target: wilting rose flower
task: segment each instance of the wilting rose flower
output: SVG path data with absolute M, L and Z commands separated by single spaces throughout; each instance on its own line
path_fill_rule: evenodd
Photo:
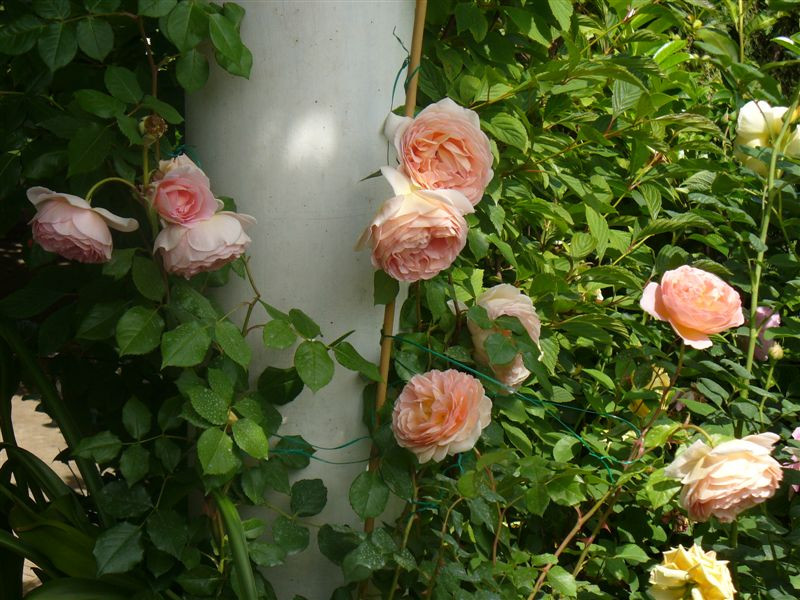
M 440 461 L 447 455 L 453 455 L 473 448 L 484 428 L 490 423 L 492 405 L 478 379 L 453 369 L 444 371 L 435 370 L 413 376 L 405 386 L 395 402 L 392 415 L 392 429 L 398 444 L 414 453 L 421 464 L 430 460 Z
M 708 336 L 744 324 L 740 295 L 718 276 L 699 269 L 684 265 L 676 269 L 665 272 L 659 284 L 652 282 L 645 287 L 640 303 L 641 308 L 658 319 L 669 323 L 686 344 L 698 349 L 708 348 L 713 344 Z
M 649 592 L 655 600 L 680 600 L 689 597 L 693 600 L 732 600 L 736 592 L 726 561 L 717 560 L 715 551 L 704 552 L 701 547 L 695 544 L 687 550 L 681 545 L 663 553 L 663 564 L 657 566 L 651 571 Z
M 772 146 L 783 125 L 783 119 L 788 111 L 788 107 L 773 107 L 765 101 L 750 101 L 740 109 L 737 124 L 735 144 L 755 148 Z M 796 156 L 800 155 L 800 129 L 796 127 L 793 131 L 787 132 L 782 145 L 781 151 L 789 155 Z M 758 158 L 747 155 L 737 149 L 734 154 L 745 166 L 762 175 L 766 175 L 768 171 L 768 165 Z
M 742 512 L 770 498 L 776 491 L 782 479 L 781 466 L 770 454 L 774 445 L 780 438 L 775 433 L 762 433 L 722 443 L 712 449 L 702 441 L 697 441 L 676 458 L 670 466 L 665 469 L 665 475 L 680 480 L 683 485 L 680 497 L 681 503 L 688 512 L 689 517 L 696 521 L 706 521 L 711 516 L 715 516 L 722 522 L 731 522 Z
M 161 252 L 165 269 L 169 272 L 188 278 L 202 272 L 212 271 L 234 260 L 243 254 L 251 241 L 250 237 L 244 232 L 244 228 L 255 223 L 255 219 L 248 215 L 224 211 L 215 214 L 208 219 L 194 222 L 188 225 L 168 225 L 160 232 L 155 241 L 154 252 Z
M 221 208 L 221 204 L 213 195 L 210 188 L 210 181 L 203 171 L 199 168 L 185 155 L 181 155 L 171 160 L 159 162 L 159 178 L 154 181 L 150 189 L 152 202 L 162 219 L 170 223 L 185 224 L 207 219 Z
M 37 213 L 30 222 L 34 240 L 42 246 L 45 250 L 56 253 L 68 259 L 86 263 L 101 263 L 109 261 L 112 254 L 113 242 L 109 227 L 120 231 L 129 232 L 138 229 L 138 223 L 135 219 L 119 217 L 102 208 L 91 207 L 87 201 L 77 196 L 55 192 L 43 187 L 33 187 L 27 190 L 27 198 L 37 208 Z
M 766 340 L 765 335 L 766 330 L 770 328 L 779 327 L 781 323 L 780 315 L 776 313 L 770 308 L 763 306 L 756 308 L 755 324 L 758 329 L 758 335 L 754 355 L 757 360 L 764 361 L 768 360 L 770 349 L 776 344 L 775 340 Z
M 369 243 L 372 247 L 371 264 L 398 280 L 411 282 L 430 279 L 451 265 L 466 244 L 468 225 L 462 215 L 475 210 L 462 193 L 452 190 L 420 190 L 413 188 L 410 181 L 395 169 L 384 167 L 380 169 L 393 188 L 395 196 L 384 203 L 371 223 L 362 235 L 357 248 Z
M 511 284 L 499 284 L 483 292 L 477 299 L 476 303 L 485 309 L 489 318 L 493 320 L 504 315 L 517 317 L 528 333 L 533 342 L 538 345 L 541 327 L 539 318 L 533 306 L 531 299 Z M 492 365 L 484 346 L 485 341 L 494 333 L 501 333 L 508 336 L 511 331 L 495 329 L 483 329 L 469 319 L 467 325 L 471 334 L 476 361 L 490 366 L 498 380 L 510 387 L 519 387 L 528 377 L 531 373 L 524 365 L 521 354 L 517 354 L 510 363 L 503 365 Z
M 400 117 L 390 113 L 385 125 L 385 135 L 395 146 L 401 165 L 401 170 L 424 190 L 450 189 L 462 192 L 474 206 L 481 200 L 484 190 L 493 177 L 491 152 L 488 137 L 480 130 L 480 119 L 474 111 L 459 106 L 448 97 L 423 109 L 416 118 Z

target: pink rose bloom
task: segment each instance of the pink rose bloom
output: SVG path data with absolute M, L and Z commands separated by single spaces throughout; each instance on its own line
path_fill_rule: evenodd
M 676 269 L 665 272 L 660 285 L 652 282 L 645 287 L 640 303 L 641 309 L 660 320 L 668 322 L 687 345 L 700 349 L 709 348 L 712 344 L 709 335 L 719 333 L 732 327 L 738 327 L 744 323 L 740 296 L 734 289 L 717 276 L 702 270 L 685 265 Z
M 776 313 L 768 307 L 761 306 L 756 308 L 755 324 L 758 329 L 757 346 L 756 344 L 754 355 L 757 360 L 764 361 L 768 360 L 769 356 L 769 350 L 777 343 L 773 340 L 766 340 L 765 333 L 767 329 L 780 326 L 781 322 L 780 315 Z
M 464 373 L 452 369 L 444 371 L 434 370 L 413 376 L 403 389 L 395 402 L 392 415 L 392 429 L 398 444 L 414 453 L 421 464 L 432 459 L 438 463 L 447 455 L 453 455 L 473 448 L 484 428 L 490 423 L 492 405 L 478 379 Z
M 477 304 L 486 309 L 489 318 L 493 320 L 504 315 L 517 317 L 528 333 L 533 342 L 538 345 L 541 327 L 539 318 L 533 306 L 531 299 L 511 284 L 500 284 L 486 290 L 477 299 Z M 469 319 L 467 323 L 473 341 L 475 357 L 478 362 L 489 365 L 499 381 L 512 388 L 520 386 L 529 376 L 530 372 L 524 365 L 521 354 L 517 354 L 511 362 L 505 365 L 491 365 L 484 344 L 489 336 L 498 332 L 507 336 L 511 334 L 508 330 L 490 329 L 483 329 Z
M 794 448 L 791 448 L 788 450 L 791 454 L 792 458 L 792 462 L 783 465 L 784 468 L 792 469 L 796 470 L 800 470 L 800 458 L 798 455 L 800 451 Z M 800 427 L 796 427 L 791 435 L 794 440 L 800 440 Z M 800 485 L 796 484 L 791 486 L 794 493 L 800 492 Z
M 489 140 L 480 128 L 480 121 L 476 112 L 459 106 L 448 97 L 423 109 L 416 118 L 402 117 L 392 114 L 387 118 L 384 131 L 387 138 L 394 143 L 401 165 L 401 170 L 421 188 L 430 190 L 449 189 L 461 191 L 474 206 L 481 200 L 485 188 L 494 176 L 491 167 L 493 161 Z
M 224 211 L 213 215 L 208 219 L 185 225 L 169 225 L 160 232 L 155 241 L 154 252 L 161 252 L 165 269 L 169 272 L 188 278 L 202 272 L 212 271 L 234 260 L 243 254 L 251 241 L 250 237 L 244 232 L 244 228 L 255 223 L 255 219 L 248 215 Z
M 462 214 L 475 211 L 463 194 L 454 190 L 420 190 L 412 188 L 410 181 L 398 171 L 389 167 L 383 167 L 381 171 L 393 188 L 395 196 L 384 203 L 371 223 L 362 235 L 357 248 L 369 243 L 372 248 L 371 258 L 373 266 L 382 269 L 394 279 L 411 282 L 430 279 L 451 265 L 466 244 L 468 226 Z
M 208 219 L 221 207 L 221 203 L 213 197 L 208 177 L 185 154 L 169 161 L 161 161 L 159 167 L 161 177 L 152 184 L 150 192 L 153 205 L 161 217 L 167 222 L 185 225 L 197 221 Z
M 94 208 L 82 198 L 68 194 L 58 193 L 43 187 L 33 187 L 27 190 L 27 198 L 37 208 L 37 213 L 30 222 L 34 240 L 42 246 L 45 250 L 56 253 L 67 259 L 85 263 L 103 263 L 111 259 L 113 244 L 109 227 L 121 231 L 130 232 L 139 228 L 136 219 L 119 217 L 102 208 Z
M 712 448 L 698 440 L 676 458 L 670 466 L 665 469 L 665 475 L 680 480 L 683 486 L 679 500 L 692 520 L 704 522 L 714 515 L 722 522 L 731 522 L 742 512 L 772 497 L 779 486 L 783 476 L 781 466 L 770 454 L 774 445 L 780 438 L 775 433 L 764 433 L 726 442 Z

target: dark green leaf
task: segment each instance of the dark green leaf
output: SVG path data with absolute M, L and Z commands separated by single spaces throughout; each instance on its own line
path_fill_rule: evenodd
M 211 343 L 211 339 L 205 326 L 196 321 L 191 321 L 178 326 L 176 329 L 163 334 L 161 343 L 162 357 L 162 369 L 168 366 L 189 367 L 194 366 L 202 362 Z
M 118 280 L 125 276 L 132 266 L 132 261 L 136 251 L 134 248 L 128 249 L 118 249 L 114 248 L 112 255 L 111 260 L 103 265 L 103 274 Z
M 309 540 L 309 532 L 307 528 L 296 523 L 281 515 L 277 517 L 273 523 L 273 536 L 277 544 L 289 555 L 300 552 L 308 546 Z
M 239 467 L 241 463 L 233 452 L 233 442 L 227 434 L 218 429 L 208 429 L 202 433 L 197 442 L 197 452 L 203 471 L 207 475 L 223 475 Z
M 294 365 L 300 378 L 314 393 L 329 383 L 334 373 L 334 364 L 328 353 L 328 350 L 324 344 L 318 341 L 305 341 L 298 346 L 294 356 Z
M 159 313 L 158 309 L 149 309 L 142 306 L 135 306 L 127 311 L 118 321 L 116 331 L 116 340 L 119 347 L 120 355 L 133 354 L 146 354 L 157 347 L 161 338 L 164 322 Z
M 265 324 L 263 331 L 263 342 L 265 347 L 270 348 L 284 349 L 293 345 L 297 339 L 297 336 L 289 323 L 281 319 L 273 319 Z
M 380 478 L 378 474 L 374 472 L 364 471 L 358 475 L 351 485 L 349 493 L 349 497 L 350 503 L 357 515 L 363 519 L 378 517 L 383 511 L 389 498 L 389 488 Z
M 193 92 L 203 87 L 208 79 L 209 73 L 209 66 L 207 58 L 202 53 L 195 49 L 191 49 L 181 55 L 176 64 L 176 74 L 179 84 L 188 92 Z
M 132 397 L 124 404 L 122 412 L 122 421 L 126 430 L 134 439 L 139 440 L 146 436 L 151 427 L 152 419 L 151 413 L 147 406 L 136 397 Z
M 145 478 L 149 471 L 149 459 L 150 453 L 139 444 L 134 444 L 126 449 L 122 454 L 120 461 L 120 470 L 126 481 L 128 486 L 132 486 L 144 478 Z
M 238 327 L 228 320 L 224 320 L 216 322 L 214 335 L 216 340 L 226 355 L 245 369 L 249 367 L 252 355 L 251 350 Z
M 158 18 L 169 14 L 177 4 L 177 0 L 138 0 L 138 14 L 144 16 Z
M 293 400 L 302 392 L 304 385 L 298 374 L 297 370 L 293 367 L 282 369 L 274 367 L 267 367 L 262 373 L 258 380 L 258 391 L 271 403 L 277 405 L 283 405 Z
M 152 110 L 158 114 L 171 124 L 179 124 L 183 122 L 183 118 L 177 110 L 169 104 L 163 101 L 157 99 L 147 94 L 142 101 L 142 105 Z
M 143 93 L 134 73 L 126 68 L 118 66 L 108 66 L 104 75 L 104 82 L 107 89 L 111 95 L 125 103 L 131 104 L 139 102 L 142 97 Z
M 130 523 L 124 522 L 105 531 L 98 536 L 93 552 L 97 565 L 98 575 L 128 572 L 141 561 L 144 555 L 144 551 L 141 542 L 141 532 L 140 528 Z
M 376 270 L 374 276 L 374 305 L 384 305 L 394 301 L 399 291 L 399 284 L 396 280 L 392 278 L 382 270 Z
M 271 567 L 279 565 L 283 563 L 286 557 L 286 552 L 282 547 L 275 544 L 259 541 L 249 543 L 249 554 L 254 563 L 262 567 Z
M 139 293 L 146 298 L 157 302 L 161 300 L 165 294 L 166 288 L 161 271 L 152 259 L 142 256 L 136 256 L 133 258 L 132 271 L 132 275 L 134 283 Z
M 121 0 L 84 0 L 84 5 L 86 9 L 93 13 L 110 13 L 116 11 L 119 7 Z
M 75 27 L 73 23 L 58 22 L 46 25 L 43 32 L 38 39 L 38 50 L 41 57 L 50 70 L 54 71 L 70 63 L 77 52 L 77 40 Z
M 69 176 L 92 171 L 100 166 L 111 150 L 113 135 L 108 128 L 92 123 L 78 131 L 68 144 L 69 162 Z
M 156 511 L 148 518 L 146 527 L 148 536 L 156 548 L 173 556 L 181 556 L 184 548 L 188 541 L 188 529 L 185 519 L 174 511 L 161 509 Z
M 321 479 L 309 479 L 295 482 L 292 486 L 291 491 L 291 498 L 290 505 L 292 513 L 299 517 L 306 517 L 313 516 L 321 512 L 327 503 L 327 489 Z
M 44 24 L 32 14 L 23 14 L 15 20 L 5 24 L 0 29 L 0 53 L 12 55 L 18 55 L 26 53 L 35 45 L 38 38 L 43 30 Z
M 381 381 L 380 373 L 377 366 L 363 358 L 349 342 L 341 342 L 334 347 L 335 357 L 339 364 L 348 369 L 359 372 L 374 381 Z
M 307 315 L 302 311 L 298 309 L 291 309 L 289 312 L 289 319 L 299 334 L 307 339 L 312 339 L 321 335 L 320 327 Z
M 75 450 L 75 454 L 81 457 L 90 458 L 100 464 L 104 464 L 113 460 L 118 454 L 122 446 L 120 439 L 115 435 L 107 430 L 91 437 L 82 439 Z
M 268 441 L 263 429 L 256 422 L 246 418 L 242 418 L 235 422 L 232 428 L 233 437 L 238 447 L 255 458 L 260 459 L 266 459 L 268 454 L 269 448 Z
M 42 18 L 60 20 L 67 19 L 70 15 L 70 4 L 69 0 L 33 0 L 32 7 L 36 14 Z
M 114 43 L 114 34 L 111 26 L 107 21 L 89 17 L 79 22 L 77 28 L 77 41 L 80 48 L 86 55 L 100 61 L 104 60 L 113 47 Z
M 171 11 L 167 19 L 165 33 L 169 40 L 182 52 L 188 51 L 198 45 L 208 33 L 208 16 L 196 2 L 185 0 L 181 0 L 177 6 Z

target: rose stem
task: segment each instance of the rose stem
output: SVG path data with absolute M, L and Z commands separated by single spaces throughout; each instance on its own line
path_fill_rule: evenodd
M 408 70 L 409 76 L 406 88 L 405 105 L 405 116 L 413 118 L 415 113 L 418 77 L 418 69 L 420 64 L 426 11 L 427 7 L 427 0 L 416 0 L 411 49 L 409 59 Z M 389 370 L 392 346 L 392 340 L 395 306 L 395 301 L 391 300 L 385 307 L 382 331 L 380 360 L 379 365 L 381 380 L 378 384 L 375 403 L 375 417 L 374 428 L 377 429 L 379 425 L 378 416 L 385 403 L 387 392 Z M 377 448 L 373 445 L 369 467 L 369 472 L 377 472 L 380 457 Z M 365 533 L 371 533 L 374 528 L 374 518 L 366 518 L 364 527 Z M 366 591 L 366 585 L 362 584 L 359 588 L 358 598 L 362 598 Z

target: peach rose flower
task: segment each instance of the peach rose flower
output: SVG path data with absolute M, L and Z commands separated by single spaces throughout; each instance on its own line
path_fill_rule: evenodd
M 159 165 L 159 177 L 152 185 L 150 189 L 151 200 L 160 217 L 169 223 L 186 224 L 210 218 L 223 204 L 213 197 L 210 187 L 210 181 L 203 171 L 184 154 L 169 161 L 161 161 Z
M 33 237 L 45 250 L 56 253 L 67 259 L 85 263 L 103 263 L 111 259 L 113 243 L 109 227 L 124 232 L 130 232 L 138 229 L 138 223 L 135 219 L 118 217 L 105 209 L 93 207 L 84 199 L 73 195 L 55 192 L 43 187 L 33 187 L 27 190 L 27 197 L 37 210 L 36 214 L 30 222 Z
M 733 288 L 717 276 L 702 270 L 685 265 L 676 269 L 665 272 L 659 284 L 652 282 L 645 287 L 640 303 L 641 308 L 658 319 L 669 323 L 686 344 L 698 349 L 709 348 L 712 344 L 709 335 L 719 333 L 732 327 L 738 327 L 744 323 L 740 296 Z
M 490 424 L 492 404 L 478 379 L 453 369 L 444 371 L 434 370 L 413 376 L 403 389 L 395 402 L 392 415 L 392 429 L 398 444 L 414 453 L 421 464 L 430 460 L 439 462 L 447 455 L 453 455 L 473 448 L 484 428 Z
M 665 475 L 680 480 L 683 486 L 679 500 L 692 520 L 704 522 L 714 515 L 722 522 L 731 522 L 742 512 L 772 497 L 779 486 L 783 476 L 781 466 L 770 454 L 774 445 L 780 438 L 775 433 L 763 433 L 729 441 L 711 448 L 702 441 L 697 441 L 676 458 L 665 470 Z
M 651 571 L 649 592 L 655 600 L 680 600 L 689 597 L 693 600 L 733 600 L 736 591 L 726 561 L 718 560 L 714 551 L 704 552 L 702 548 L 696 544 L 685 550 L 682 545 L 663 553 L 663 564 L 657 566 Z
M 477 299 L 476 303 L 485 309 L 489 318 L 493 320 L 504 315 L 517 317 L 528 333 L 533 342 L 538 345 L 541 328 L 540 321 L 532 303 L 531 299 L 514 286 L 509 284 L 499 284 L 483 292 Z M 503 365 L 490 365 L 489 357 L 484 347 L 485 342 L 489 336 L 495 333 L 510 335 L 510 331 L 495 329 L 483 329 L 469 319 L 467 323 L 473 341 L 475 358 L 479 362 L 490 367 L 499 381 L 512 388 L 520 386 L 529 376 L 530 372 L 524 365 L 521 354 L 517 354 L 510 363 Z
M 396 280 L 411 282 L 430 279 L 451 265 L 466 244 L 468 226 L 462 214 L 474 212 L 474 208 L 462 193 L 452 190 L 421 190 L 413 188 L 410 181 L 398 171 L 389 167 L 383 167 L 381 171 L 393 188 L 395 196 L 384 203 L 371 223 L 360 238 L 357 248 L 370 244 L 372 248 L 371 260 L 374 267 L 382 269 Z
M 225 211 L 215 214 L 208 219 L 191 223 L 187 225 L 169 225 L 160 232 L 154 243 L 154 252 L 161 252 L 165 269 L 169 272 L 188 278 L 202 272 L 212 271 L 236 259 L 244 253 L 252 239 L 244 232 L 245 227 L 256 223 L 252 216 Z
M 491 153 L 489 139 L 480 129 L 480 119 L 474 111 L 461 107 L 448 97 L 423 109 L 416 118 L 402 117 L 392 114 L 388 115 L 384 130 L 386 137 L 394 143 L 403 172 L 422 188 L 431 190 L 450 189 L 462 192 L 474 206 L 481 200 L 485 188 L 493 177 Z

